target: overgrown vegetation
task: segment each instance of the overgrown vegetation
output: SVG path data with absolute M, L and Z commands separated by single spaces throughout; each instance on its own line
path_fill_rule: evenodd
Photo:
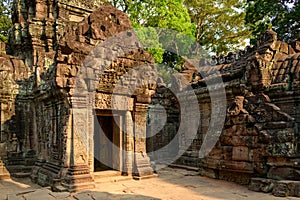
M 199 45 L 212 54 L 220 55 L 236 49 L 240 46 L 245 44 L 245 38 L 251 38 L 251 43 L 255 44 L 255 38 L 267 29 L 274 29 L 278 34 L 278 39 L 288 42 L 293 41 L 300 38 L 300 0 L 213 0 L 146 0 L 105 0 L 101 1 L 97 0 L 61 0 L 61 2 L 92 9 L 99 7 L 103 1 L 109 2 L 114 6 L 128 14 L 135 28 L 148 27 L 156 27 L 170 29 L 187 36 L 199 43 Z M 163 41 L 170 40 L 170 38 L 161 38 L 157 32 L 158 37 L 149 42 L 153 48 L 150 51 L 159 63 L 169 63 L 173 59 L 176 64 L 180 63 L 175 55 L 182 55 L 182 43 L 180 47 L 173 46 L 172 50 L 176 52 L 169 53 L 162 50 Z M 12 26 L 11 17 L 11 9 L 13 0 L 2 0 L 0 3 L 0 41 L 7 42 L 8 29 Z M 140 37 L 147 37 L 144 32 Z M 192 53 L 185 50 L 184 53 Z M 167 62 L 164 59 L 168 58 Z
M 290 42 L 300 38 L 300 5 L 299 0 L 271 0 L 267 1 L 263 0 L 248 0 L 246 11 L 246 25 L 251 29 L 252 33 L 251 41 L 254 45 L 258 35 L 268 29 L 272 29 L 277 32 L 279 39 L 286 42 Z
M 0 41 L 4 42 L 8 42 L 7 41 L 8 30 L 11 28 L 12 24 L 11 19 L 11 14 L 12 0 L 2 0 L 0 3 Z

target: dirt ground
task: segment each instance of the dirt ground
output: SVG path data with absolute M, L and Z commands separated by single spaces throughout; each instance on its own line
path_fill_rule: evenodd
M 283 198 L 277 198 L 269 194 L 252 192 L 248 190 L 246 186 L 242 186 L 237 184 L 219 180 L 212 179 L 205 177 L 198 176 L 196 172 L 188 171 L 183 169 L 171 168 L 165 168 L 158 171 L 159 177 L 137 181 L 135 180 L 130 180 L 115 182 L 104 183 L 98 184 L 94 190 L 84 191 L 75 194 L 65 193 L 52 193 L 49 189 L 40 187 L 31 183 L 29 179 L 9 180 L 0 180 L 0 199 L 17 200 L 46 200 L 61 199 L 65 200 L 69 199 L 84 200 L 113 199 L 144 199 L 148 200 L 152 199 L 181 200 L 228 200 L 239 200 L 243 199 L 252 200 L 256 200 L 260 199 L 267 200 L 271 200 L 300 199 L 291 197 Z

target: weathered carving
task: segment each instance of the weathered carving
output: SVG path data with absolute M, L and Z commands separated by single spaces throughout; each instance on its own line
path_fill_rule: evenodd
M 9 149 L 11 149 L 8 151 L 13 152 L 19 152 L 19 141 L 15 133 L 13 133 L 12 138 L 10 140 L 10 145 Z
M 0 44 L 1 148 L 0 159 L 5 159 L 8 151 L 7 163 L 19 166 L 26 163 L 32 167 L 31 179 L 45 186 L 50 183 L 54 189 L 60 182 L 71 191 L 90 187 L 93 180 L 91 175 L 94 171 L 94 114 L 104 117 L 117 116 L 119 123 L 106 121 L 113 125 L 112 132 L 120 138 L 113 140 L 118 149 L 126 148 L 126 155 L 119 153 L 113 163 L 124 162 L 122 172 L 126 175 L 147 176 L 153 173 L 145 144 L 149 141 L 148 148 L 154 150 L 168 144 L 176 135 L 180 121 L 179 106 L 187 106 L 190 110 L 186 119 L 196 120 L 191 105 L 178 105 L 176 98 L 157 77 L 152 56 L 140 48 L 131 32 L 131 23 L 129 17 L 105 3 L 96 11 L 89 10 L 91 3 L 84 8 L 69 5 L 67 1 L 30 1 L 18 0 L 13 14 L 14 25 L 10 32 L 8 45 Z M 182 155 L 176 162 L 201 168 L 201 173 L 215 177 L 248 184 L 251 176 L 288 179 L 296 180 L 299 175 L 299 133 L 296 124 L 300 123 L 299 111 L 300 66 L 299 41 L 289 44 L 277 40 L 276 32 L 268 31 L 258 39 L 258 43 L 255 47 L 249 46 L 237 53 L 232 52 L 212 58 L 210 64 L 206 59 L 201 60 L 201 74 L 193 65 L 193 61 L 185 63 L 181 73 L 177 73 L 173 78 L 173 86 L 179 93 L 186 85 L 191 84 L 198 98 L 201 111 L 201 125 L 195 138 L 188 133 L 189 126 L 179 133 L 178 147 L 173 151 Z M 214 77 L 217 70 L 221 74 L 227 93 L 227 112 L 226 121 L 219 141 L 209 155 L 203 159 L 198 159 L 198 153 L 211 122 L 211 101 L 205 80 Z M 154 104 L 160 104 L 166 109 L 167 121 L 161 131 L 150 139 L 146 138 L 147 109 L 150 101 Z M 118 48 L 110 44 L 101 48 L 94 48 L 111 37 L 122 32 L 132 36 L 131 46 L 127 48 L 123 41 L 114 41 Z M 274 193 L 278 194 L 282 184 L 279 182 Z M 152 155 L 162 159 L 168 157 L 164 155 Z M 161 111 L 157 110 L 152 116 L 159 115 Z M 212 88 L 219 89 L 220 85 L 215 84 Z M 182 152 L 183 147 L 188 147 L 186 152 Z M 260 190 L 271 191 L 269 187 Z
M 112 110 L 116 111 L 120 120 L 118 148 L 122 149 L 124 145 L 121 142 L 128 142 L 132 152 L 135 145 L 144 150 L 147 141 L 135 139 L 132 135 L 127 141 L 122 140 L 124 112 L 132 112 L 135 117 L 136 102 L 142 102 L 146 107 L 155 88 L 156 75 L 152 56 L 144 50 L 135 50 L 138 44 L 132 43 L 134 51 L 125 52 L 129 50 L 123 41 L 114 41 L 120 43 L 120 49 L 109 46 L 104 48 L 111 53 L 98 52 L 97 45 L 117 34 L 132 29 L 130 19 L 123 13 L 112 7 L 107 2 L 94 12 L 88 8 L 91 4 L 84 8 L 70 5 L 70 2 L 54 1 L 25 1 L 21 0 L 16 2 L 13 14 L 14 25 L 9 35 L 9 41 L 6 47 L 6 53 L 13 56 L 0 55 L 0 66 L 2 73 L 0 73 L 0 93 L 3 98 L 1 102 L 1 140 L 7 144 L 11 153 L 8 159 L 10 163 L 24 162 L 26 152 L 36 152 L 37 161 L 33 168 L 31 176 L 33 180 L 45 186 L 50 184 L 55 189 L 58 180 L 71 191 L 78 189 L 91 187 L 94 157 L 94 114 L 113 116 Z M 153 174 L 149 159 L 145 153 L 142 157 L 136 156 L 133 151 L 131 160 L 136 162 L 135 166 L 130 167 L 139 171 L 134 174 L 140 176 Z M 139 112 L 141 123 L 146 121 L 146 108 Z M 146 134 L 146 124 L 142 123 L 138 135 Z M 113 160 L 113 163 L 117 163 L 124 162 L 124 158 L 120 152 L 119 161 Z M 4 110 L 4 105 L 11 105 L 17 110 L 6 108 L 10 111 Z M 10 139 L 4 140 L 4 134 L 14 136 Z M 128 175 L 133 175 L 133 171 L 129 169 Z M 121 86 L 118 91 L 114 91 L 116 86 Z M 127 72 L 130 77 L 123 77 Z M 121 55 L 115 58 L 111 55 Z M 1 53 L 3 53 L 3 48 L 1 44 Z M 126 170 L 119 167 L 120 171 Z M 94 108 L 98 112 L 93 112 Z

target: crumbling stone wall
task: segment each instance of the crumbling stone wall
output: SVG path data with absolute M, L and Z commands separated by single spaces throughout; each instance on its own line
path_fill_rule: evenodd
M 152 161 L 156 161 L 156 164 L 162 163 L 164 164 L 168 161 L 174 161 L 179 152 L 179 145 L 178 140 L 177 133 L 179 126 L 179 105 L 178 101 L 176 97 L 169 88 L 168 89 L 161 79 L 157 80 L 157 87 L 155 93 L 151 97 L 151 103 L 148 108 L 147 119 L 148 119 L 147 126 L 147 151 Z M 164 151 L 161 151 L 165 146 L 169 144 L 173 139 L 176 144 L 172 145 L 171 148 L 165 148 Z
M 184 70 L 182 76 L 191 78 L 187 80 L 192 84 L 199 99 L 199 106 L 201 110 L 201 126 L 198 131 L 198 136 L 177 162 L 179 164 L 198 167 L 202 175 L 233 181 L 244 184 L 249 184 L 252 177 L 264 177 L 268 179 L 253 179 L 250 189 L 263 190 L 267 184 L 269 192 L 273 190 L 274 195 L 299 195 L 299 191 L 285 189 L 283 193 L 279 188 L 288 188 L 285 183 L 268 181 L 269 179 L 276 180 L 299 180 L 299 139 L 297 105 L 297 98 L 299 82 L 299 41 L 290 45 L 277 40 L 276 33 L 268 31 L 259 38 L 257 46 L 250 49 L 246 52 L 238 53 L 238 57 L 232 56 L 237 54 L 232 53 L 226 57 L 214 58 L 213 63 L 219 64 L 215 66 L 203 66 L 199 69 L 213 76 L 215 69 L 220 72 L 224 81 L 227 98 L 227 113 L 223 130 L 218 142 L 208 156 L 202 159 L 198 157 L 199 151 L 211 119 L 211 104 L 208 92 L 205 88 L 205 78 L 202 78 L 200 73 L 196 71 L 190 63 L 186 63 L 186 73 Z M 291 189 L 296 187 L 297 183 L 292 183 Z
M 299 190 L 295 189 L 299 184 L 299 176 L 299 116 L 298 112 L 299 74 L 299 41 L 289 44 L 277 40 L 276 32 L 268 31 L 258 39 L 258 44 L 237 53 L 230 53 L 226 56 L 215 57 L 209 62 L 202 62 L 186 61 L 183 72 L 175 80 L 173 87 L 184 89 L 179 80 L 184 79 L 189 82 L 198 98 L 199 106 L 201 113 L 199 130 L 196 137 L 189 139 L 189 132 L 181 133 L 177 131 L 180 157 L 175 164 L 199 168 L 201 174 L 212 177 L 237 182 L 243 184 L 250 184 L 250 189 L 257 191 L 272 192 L 277 196 L 299 196 Z M 225 104 L 227 108 L 225 121 L 222 132 L 217 143 L 208 156 L 199 159 L 199 153 L 205 137 L 215 133 L 208 132 L 212 118 L 212 100 L 208 91 L 206 81 L 215 75 L 216 70 L 220 72 L 225 86 L 226 102 L 220 102 L 219 106 Z M 155 139 L 151 138 L 157 144 L 156 149 L 165 146 L 172 140 L 167 137 L 173 133 L 160 131 Z M 157 92 L 152 98 L 154 104 L 158 101 L 163 102 L 168 99 Z M 169 104 L 160 103 L 168 112 L 179 102 L 169 102 Z M 165 126 L 178 127 L 179 121 L 174 120 L 174 123 L 168 121 Z M 221 87 L 217 84 L 212 86 L 216 91 Z M 157 137 L 162 133 L 166 134 L 164 138 Z M 188 100 L 190 94 L 182 93 Z M 180 152 L 181 147 L 186 147 L 186 151 Z M 220 98 L 214 98 L 215 102 L 223 99 Z M 159 109 L 155 115 L 160 116 Z M 204 79 L 203 74 L 208 74 Z M 191 120 L 193 114 L 191 110 Z M 289 180 L 284 182 L 279 180 Z

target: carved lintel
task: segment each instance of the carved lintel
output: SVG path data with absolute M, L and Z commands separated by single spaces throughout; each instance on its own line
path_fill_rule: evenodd
M 133 111 L 134 99 L 126 96 L 121 95 L 111 94 L 97 93 L 95 96 L 95 109 L 106 110 L 126 110 Z

